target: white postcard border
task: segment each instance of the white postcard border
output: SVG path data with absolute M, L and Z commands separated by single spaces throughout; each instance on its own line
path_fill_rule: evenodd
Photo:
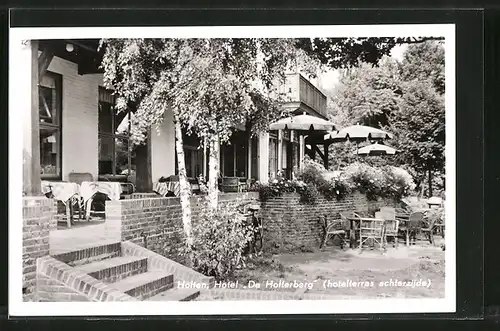
M 9 254 L 9 315 L 14 316 L 67 316 L 90 315 L 98 316 L 121 315 L 221 315 L 246 314 L 319 314 L 372 313 L 411 313 L 456 312 L 456 226 L 455 221 L 456 183 L 455 75 L 455 24 L 419 24 L 405 25 L 392 25 L 283 26 L 203 27 L 142 27 L 40 28 L 10 28 L 9 73 Z M 446 209 L 447 227 L 445 259 L 445 299 L 385 299 L 292 301 L 216 301 L 170 302 L 143 302 L 91 303 L 72 302 L 56 303 L 34 302 L 23 302 L 21 293 L 22 283 L 22 123 L 22 114 L 15 111 L 19 102 L 27 92 L 16 87 L 16 72 L 23 69 L 16 60 L 16 45 L 24 40 L 35 39 L 133 38 L 202 38 L 259 37 L 282 38 L 317 37 L 402 37 L 441 36 L 445 37 L 446 89 L 445 94 L 446 116 Z

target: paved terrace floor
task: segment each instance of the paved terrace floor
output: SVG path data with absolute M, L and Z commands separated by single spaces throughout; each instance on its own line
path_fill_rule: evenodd
M 115 238 L 107 232 L 104 219 L 95 217 L 90 221 L 75 221 L 75 224 L 71 228 L 67 228 L 65 224 L 61 223 L 59 224 L 57 229 L 50 232 L 50 254 L 52 255 L 99 245 L 118 242 L 120 238 Z

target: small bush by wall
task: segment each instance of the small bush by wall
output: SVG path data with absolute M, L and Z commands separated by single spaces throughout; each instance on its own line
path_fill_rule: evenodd
M 148 197 L 137 199 L 127 199 L 115 201 L 106 201 L 106 221 L 109 231 L 114 231 L 121 241 L 129 241 L 182 264 L 186 262 L 181 250 L 184 246 L 184 236 L 182 220 L 182 211 L 179 197 Z M 243 197 L 243 202 L 256 202 L 259 195 L 253 191 L 246 194 L 238 193 L 219 194 L 219 204 L 225 204 Z M 191 197 L 192 220 L 193 224 L 199 221 L 202 204 L 198 197 Z

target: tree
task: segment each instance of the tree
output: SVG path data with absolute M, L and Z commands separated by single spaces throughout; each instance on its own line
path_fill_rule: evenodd
M 436 41 L 427 41 L 427 42 L 410 45 L 404 54 L 401 69 L 401 77 L 404 81 L 419 80 L 431 80 L 432 83 L 437 92 L 442 95 L 445 91 L 445 51 L 442 42 Z
M 421 44 L 430 41 L 445 39 L 441 37 L 382 37 L 352 38 L 306 38 L 298 39 L 296 43 L 297 47 L 303 50 L 310 56 L 318 60 L 323 64 L 333 69 L 348 68 L 356 67 L 363 63 L 367 63 L 377 65 L 383 57 L 389 55 L 394 46 L 402 44 Z
M 398 110 L 391 115 L 390 120 L 390 125 L 392 132 L 396 134 L 395 147 L 402 151 L 399 157 L 400 161 L 411 164 L 420 174 L 428 173 L 429 185 L 429 194 L 432 195 L 432 175 L 435 170 L 444 170 L 445 124 L 445 111 L 444 98 L 435 90 L 430 81 L 426 80 L 413 80 L 415 81 L 405 82 L 403 86 L 403 96 Z
M 395 60 L 385 57 L 378 66 L 374 66 L 364 63 L 347 75 L 343 76 L 340 81 L 341 87 L 335 95 L 334 111 L 331 111 L 332 120 L 339 124 L 346 125 L 360 124 L 375 127 L 381 127 L 387 124 L 387 116 L 398 107 L 398 99 L 401 93 L 399 85 L 398 65 Z
M 418 185 L 428 176 L 429 195 L 432 195 L 432 189 L 439 181 L 434 180 L 433 176 L 444 176 L 444 122 L 445 118 L 444 107 L 444 49 L 440 41 L 427 40 L 409 45 L 401 63 L 384 57 L 375 65 L 363 63 L 344 72 L 329 105 L 330 115 L 333 121 L 341 127 L 358 123 L 381 128 L 393 133 L 395 137 L 390 144 L 400 150 L 400 154 L 394 157 L 378 158 L 362 158 L 363 162 L 381 164 L 408 165 Z M 355 159 L 354 148 L 348 144 L 331 144 L 332 163 L 347 164 Z
M 251 134 L 266 130 L 270 122 L 282 116 L 284 112 L 280 106 L 284 98 L 278 91 L 285 79 L 285 72 L 291 68 L 309 70 L 312 62 L 304 52 L 296 48 L 293 39 L 124 39 L 118 40 L 102 40 L 106 47 L 103 63 L 106 86 L 113 89 L 118 96 L 118 109 L 126 109 L 132 102 L 137 108 L 133 116 L 132 137 L 135 143 L 143 143 L 152 124 L 160 124 L 166 111 L 173 111 L 176 136 L 176 146 L 181 192 L 184 228 L 188 244 L 192 241 L 191 234 L 191 212 L 189 202 L 189 189 L 184 162 L 182 128 L 186 129 L 188 134 L 194 133 L 209 144 L 209 198 L 211 208 L 217 208 L 218 198 L 217 182 L 219 167 L 218 149 L 220 144 L 228 141 L 237 125 L 243 124 Z
M 330 118 L 337 126 L 342 127 L 358 124 L 381 128 L 388 124 L 388 118 L 399 106 L 399 101 L 401 94 L 398 63 L 394 59 L 383 57 L 378 66 L 365 63 L 360 64 L 359 67 L 344 71 L 341 76 L 340 81 L 333 94 L 328 109 Z M 370 143 L 354 144 L 347 142 L 345 143 L 335 143 L 330 145 L 329 152 L 331 163 L 335 168 L 352 163 L 356 160 L 372 164 L 393 164 L 392 158 L 365 157 L 359 157 L 355 155 L 355 149 Z
M 426 176 L 428 180 L 428 195 L 433 196 L 433 187 L 440 182 L 439 186 L 444 185 L 444 181 L 435 181 L 434 176 L 444 177 L 445 122 L 445 106 L 444 102 L 445 80 L 444 63 L 445 65 L 444 48 L 441 42 L 433 41 L 429 41 L 409 46 L 404 55 L 400 70 L 402 79 L 402 96 L 398 111 L 393 113 L 387 128 L 396 135 L 395 143 L 402 152 L 398 157 L 399 162 L 410 164 L 416 171 L 416 182 L 421 183 Z

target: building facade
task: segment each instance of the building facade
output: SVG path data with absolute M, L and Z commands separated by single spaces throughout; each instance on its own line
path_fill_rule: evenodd
M 26 42 L 20 45 L 19 61 L 25 69 L 15 76 L 19 87 L 33 92 L 21 101 L 23 116 L 23 191 L 28 195 L 38 195 L 41 180 L 68 181 L 69 173 L 90 173 L 95 180 L 126 181 L 136 182 L 137 164 L 145 161 L 148 175 L 147 184 L 141 188 L 147 190 L 154 182 L 177 173 L 175 146 L 175 134 L 171 112 L 166 112 L 164 120 L 160 126 L 151 128 L 145 159 L 129 141 L 130 119 L 131 114 L 125 112 L 117 113 L 114 109 L 114 95 L 103 87 L 103 75 L 99 68 L 103 50 L 98 51 L 98 40 L 41 40 Z M 221 176 L 247 178 L 265 182 L 276 176 L 279 171 L 290 177 L 294 166 L 298 164 L 298 142 L 294 132 L 276 131 L 266 132 L 252 138 L 243 130 L 236 130 L 229 144 L 222 145 L 220 151 L 220 166 Z M 292 113 L 306 113 L 326 119 L 326 96 L 299 74 L 288 75 L 284 88 L 289 97 L 289 102 L 284 105 Z M 207 153 L 201 141 L 195 137 L 184 135 L 186 169 L 189 177 L 207 176 Z

